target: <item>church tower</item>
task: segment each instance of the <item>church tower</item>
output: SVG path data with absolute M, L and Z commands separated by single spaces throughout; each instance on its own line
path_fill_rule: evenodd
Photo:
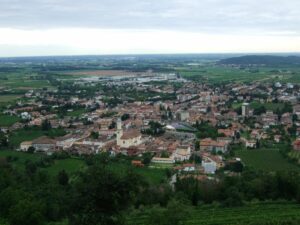
M 117 129 L 116 133 L 117 139 L 117 145 L 121 146 L 120 145 L 121 141 L 121 138 L 123 134 L 122 126 L 122 122 L 120 118 L 118 118 L 117 123 Z

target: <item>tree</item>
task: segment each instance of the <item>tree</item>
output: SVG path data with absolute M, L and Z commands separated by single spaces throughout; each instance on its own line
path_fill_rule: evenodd
M 165 131 L 163 127 L 163 125 L 158 122 L 154 121 L 150 121 L 149 124 L 150 127 L 148 129 L 142 130 L 142 134 L 143 133 L 150 135 L 157 136 L 162 134 L 166 132 Z
M 142 160 L 143 164 L 147 165 L 150 164 L 152 158 L 152 154 L 149 152 L 145 153 L 142 155 L 143 160 L 142 158 Z
M 75 185 L 75 190 L 74 201 L 72 205 L 72 214 L 69 219 L 71 225 L 118 225 L 123 223 L 124 219 L 121 214 L 122 211 L 126 209 L 132 203 L 140 189 L 141 185 L 140 176 L 130 171 L 122 173 L 112 170 L 108 167 L 104 167 L 99 164 L 92 166 L 84 173 L 79 177 Z
M 264 105 L 260 105 L 259 107 L 255 108 L 253 112 L 255 116 L 256 115 L 261 115 L 261 114 L 266 112 L 266 109 Z
M 165 209 L 158 206 L 155 206 L 151 208 L 148 212 L 148 219 L 147 224 L 152 225 L 178 225 L 183 224 L 183 221 L 187 218 L 188 214 L 188 210 L 186 205 L 184 205 L 180 202 L 177 200 L 171 200 Z
M 92 131 L 90 136 L 91 136 L 92 139 L 98 139 L 99 137 L 99 133 L 94 131 Z
M 121 116 L 121 120 L 124 121 L 130 118 L 130 115 L 127 113 L 126 113 Z
M 26 162 L 25 169 L 28 175 L 32 175 L 37 171 L 37 167 L 35 163 L 31 161 L 27 161 L 29 162 Z
M 4 133 L 0 131 L 0 148 L 3 147 L 7 147 L 8 146 L 8 142 L 7 137 Z
M 161 158 L 169 158 L 169 153 L 166 151 L 162 151 L 161 154 Z
M 40 203 L 31 199 L 25 199 L 20 201 L 14 206 L 10 209 L 9 217 L 9 221 L 11 225 L 41 225 L 44 223 L 43 210 L 43 205 Z
M 63 170 L 59 172 L 58 177 L 58 182 L 59 184 L 64 186 L 68 185 L 69 181 L 69 177 L 65 170 Z
M 32 146 L 30 146 L 27 150 L 28 153 L 34 153 L 35 152 L 35 148 Z
M 47 131 L 51 129 L 52 127 L 50 121 L 49 121 L 46 119 L 45 121 L 44 119 L 41 125 L 42 130 Z

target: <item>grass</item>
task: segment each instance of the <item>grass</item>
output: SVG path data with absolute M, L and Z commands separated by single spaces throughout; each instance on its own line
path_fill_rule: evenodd
M 276 70 L 289 71 L 289 73 L 283 72 L 278 74 L 274 74 L 274 68 L 261 66 L 256 68 L 255 70 L 247 68 L 243 69 L 231 67 L 227 67 L 220 65 L 216 65 L 213 63 L 207 63 L 197 67 L 192 67 L 188 66 L 180 67 L 175 68 L 177 72 L 185 78 L 200 81 L 206 80 L 210 83 L 231 82 L 250 82 L 254 81 L 267 82 L 275 82 L 279 81 L 281 82 L 285 82 L 300 83 L 300 71 L 298 67 L 288 68 L 276 68 Z
M 83 114 L 86 113 L 86 109 L 82 108 L 81 109 L 77 109 L 73 111 L 67 112 L 67 116 L 75 117 L 79 117 Z
M 12 116 L 8 115 L 0 114 L 0 126 L 7 127 L 11 126 L 15 123 L 20 121 L 20 118 L 16 116 Z
M 189 214 L 184 224 L 189 225 L 238 225 L 271 224 L 282 224 L 286 221 L 296 221 L 300 220 L 300 205 L 293 203 L 285 203 L 278 202 L 276 203 L 255 203 L 247 205 L 242 207 L 228 208 L 217 207 L 210 205 L 199 207 L 189 209 Z M 129 216 L 127 220 L 127 225 L 147 225 L 147 214 L 144 212 Z M 288 222 L 283 224 L 289 224 Z
M 42 170 L 46 170 L 51 176 L 55 176 L 56 175 L 62 170 L 64 170 L 70 174 L 80 170 L 80 169 L 84 168 L 85 164 L 83 160 L 75 158 L 69 158 L 65 159 L 55 160 L 53 164 L 51 166 L 44 168 L 42 168 Z M 24 170 L 26 162 L 29 161 L 36 162 L 42 159 L 46 155 L 42 154 L 37 154 L 39 153 L 32 154 L 23 152 L 4 150 L 0 150 L 0 158 L 3 157 L 8 158 L 6 157 L 14 158 L 11 162 L 13 166 L 17 169 Z
M 57 175 L 60 171 L 64 170 L 68 173 L 73 173 L 80 170 L 85 167 L 85 164 L 83 160 L 74 158 L 69 158 L 67 159 L 55 160 L 54 164 L 49 167 L 46 168 L 46 169 L 50 175 L 54 176 Z
M 135 167 L 128 163 L 124 162 L 115 162 L 109 164 L 110 169 L 119 173 L 125 172 L 126 170 L 131 169 L 132 169 L 143 177 L 145 178 L 145 180 L 151 184 L 159 184 L 164 180 L 167 178 L 165 169 L 152 168 L 146 167 L 142 168 L 138 167 Z
M 40 129 L 42 128 L 36 127 L 32 127 L 30 128 L 25 128 L 17 130 L 11 133 L 9 137 L 9 143 L 14 147 L 19 147 L 20 143 L 24 141 L 31 141 L 39 137 L 44 136 L 56 137 L 65 135 L 65 131 L 62 129 L 52 129 L 48 131 L 44 131 Z
M 285 107 L 284 103 L 260 103 L 255 101 L 251 103 L 250 102 L 250 107 L 254 109 L 256 109 L 260 107 L 260 106 L 264 106 L 267 110 L 275 111 L 277 110 L 281 110 Z
M 279 151 L 274 149 L 273 150 L 269 149 L 262 149 L 258 150 L 241 150 L 235 151 L 236 157 L 242 158 L 242 162 L 247 166 L 245 167 L 250 167 L 257 170 L 270 171 L 299 171 L 300 168 L 283 157 Z
M 154 184 L 158 184 L 165 180 L 166 178 L 166 171 L 163 169 L 154 168 L 150 168 L 144 167 L 146 168 L 136 168 L 137 173 L 138 173 L 144 177 L 148 182 Z
M 20 98 L 22 96 L 20 95 L 0 95 L 0 103 L 5 103 L 14 101 Z
M 31 161 L 35 162 L 41 159 L 44 156 L 41 154 L 31 154 L 23 152 L 12 151 L 6 150 L 0 150 L 0 157 L 4 158 L 11 157 L 15 159 L 15 160 L 12 161 L 12 164 L 15 168 L 20 169 L 24 169 L 26 161 Z

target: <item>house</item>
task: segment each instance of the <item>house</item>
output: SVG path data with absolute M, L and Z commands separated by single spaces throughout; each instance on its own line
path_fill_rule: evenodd
M 56 147 L 60 148 L 58 149 L 62 149 L 64 150 L 70 148 L 73 144 L 75 142 L 79 140 L 80 139 L 79 136 L 75 136 L 71 134 L 69 134 L 65 135 L 66 136 L 56 138 Z
M 267 111 L 264 115 L 263 113 L 261 117 L 262 123 L 266 126 L 264 127 L 269 127 L 271 125 L 277 125 L 278 123 L 278 115 L 273 113 L 272 111 Z
M 175 161 L 184 161 L 189 160 L 189 159 L 191 156 L 191 147 L 189 146 L 178 146 L 173 154 L 173 157 Z
M 144 164 L 139 160 L 132 160 L 131 163 L 133 166 L 138 167 L 144 167 Z
M 292 115 L 289 113 L 284 113 L 281 117 L 280 122 L 282 123 L 280 124 L 287 125 L 291 125 L 293 124 Z
M 257 148 L 257 141 L 255 140 L 246 140 L 245 143 L 246 148 L 253 148 L 251 149 Z
M 32 141 L 32 145 L 35 149 L 37 151 L 44 152 L 48 152 L 54 150 L 55 150 L 56 145 L 56 141 L 53 139 L 49 138 L 45 136 L 43 136 L 41 137 L 36 139 Z
M 278 143 L 281 141 L 281 135 L 274 135 L 274 140 L 277 144 Z
M 235 135 L 235 131 L 231 129 L 218 129 L 218 134 L 224 134 L 225 137 L 234 137 Z
M 202 167 L 204 168 L 204 172 L 207 174 L 214 174 L 216 172 L 217 168 L 217 163 L 208 157 L 207 157 L 203 159 L 202 160 Z
M 294 141 L 293 144 L 293 149 L 297 151 L 300 151 L 300 139 L 298 139 Z
M 167 158 L 153 157 L 151 161 L 151 162 L 156 163 L 171 164 L 175 163 L 175 160 L 172 158 Z
M 180 111 L 177 115 L 178 119 L 181 121 L 187 121 L 189 119 L 190 115 L 188 111 Z
M 25 141 L 21 143 L 20 146 L 20 151 L 28 151 L 28 149 L 32 146 L 32 142 L 30 141 Z
M 228 144 L 227 142 L 219 141 L 212 140 L 211 138 L 206 138 L 200 141 L 200 150 L 202 151 L 206 151 L 213 152 L 211 151 L 226 153 L 228 149 Z

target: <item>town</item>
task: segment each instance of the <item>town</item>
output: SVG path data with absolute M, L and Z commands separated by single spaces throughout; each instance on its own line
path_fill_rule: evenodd
M 3 142 L 9 144 L 9 134 L 20 129 L 35 129 L 39 127 L 43 130 L 57 129 L 63 131 L 57 137 L 41 136 L 32 139 L 24 136 L 22 141 L 14 150 L 19 151 L 51 154 L 62 151 L 75 155 L 88 155 L 107 152 L 112 156 L 121 154 L 136 158 L 131 162 L 136 166 L 167 167 L 194 173 L 202 179 L 212 179 L 217 171 L 226 168 L 241 168 L 246 163 L 232 153 L 233 149 L 275 148 L 282 149 L 293 159 L 298 159 L 300 150 L 300 121 L 299 86 L 291 83 L 281 84 L 280 82 L 270 83 L 252 82 L 247 84 L 231 83 L 224 85 L 216 85 L 196 82 L 186 79 L 175 73 L 163 74 L 150 71 L 145 73 L 121 73 L 116 76 L 92 76 L 76 79 L 67 83 L 61 82 L 56 90 L 42 89 L 28 90 L 24 95 L 24 99 L 17 102 L 14 107 L 9 106 L 1 113 L 4 115 L 18 117 L 20 121 L 7 126 L 1 126 L 2 136 L 8 139 Z
M 283 66 L 266 65 L 264 61 L 269 56 L 259 57 L 262 64 L 250 64 L 247 57 L 228 58 L 201 55 L 197 56 L 118 56 L 27 58 L 5 58 L 0 61 L 0 178 L 0 223 L 16 225 L 31 224 L 43 225 L 106 224 L 146 225 L 151 224 L 171 225 L 183 223 L 190 224 L 215 224 L 218 220 L 227 224 L 235 224 L 232 215 L 240 214 L 238 223 L 248 225 L 255 221 L 259 224 L 268 224 L 266 215 L 272 215 L 275 222 L 292 221 L 287 215 L 293 215 L 297 224 L 299 216 L 300 111 L 298 73 L 298 67 L 293 65 Z M 91 220 L 85 221 L 87 215 Z M 286 58 L 278 56 L 280 60 Z

